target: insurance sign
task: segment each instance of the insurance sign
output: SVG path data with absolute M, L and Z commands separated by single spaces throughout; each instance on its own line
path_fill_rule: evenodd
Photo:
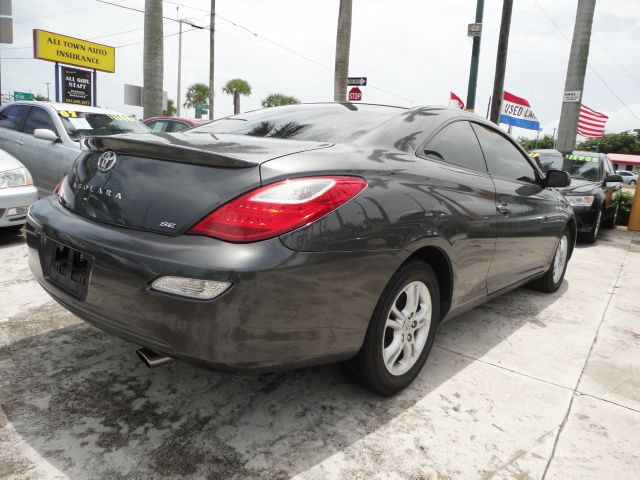
M 113 73 L 115 72 L 115 48 L 110 46 L 96 43 L 38 29 L 33 29 L 34 43 L 34 58 L 55 62 Z

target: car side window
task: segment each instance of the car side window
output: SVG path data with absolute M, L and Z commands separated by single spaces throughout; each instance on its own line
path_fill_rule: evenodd
M 0 111 L 0 127 L 9 129 L 14 130 L 18 130 L 20 126 L 21 121 L 28 107 L 25 105 L 11 105 Z
M 486 126 L 474 123 L 473 127 L 478 137 L 487 165 L 490 174 L 504 179 L 525 182 L 536 182 L 536 177 L 535 170 L 529 162 L 524 154 L 504 136 L 498 132 Z
M 189 128 L 189 125 L 183 122 L 176 121 L 172 121 L 171 124 L 170 128 L 167 130 L 173 132 L 178 132 L 186 129 Z
M 47 129 L 52 131 L 57 134 L 58 133 L 54 123 L 49 113 L 43 109 L 38 107 L 32 107 L 27 115 L 23 129 L 23 132 L 29 134 L 33 134 L 34 130 L 39 129 Z
M 158 133 L 162 132 L 166 132 L 169 125 L 168 121 L 162 120 L 158 120 L 148 123 L 147 125 L 152 131 L 153 132 Z
M 423 156 L 431 156 L 440 157 L 444 162 L 480 172 L 487 173 L 487 168 L 478 141 L 470 125 L 467 121 L 457 121 L 447 125 L 437 133 L 428 143 L 425 147 L 422 153 Z

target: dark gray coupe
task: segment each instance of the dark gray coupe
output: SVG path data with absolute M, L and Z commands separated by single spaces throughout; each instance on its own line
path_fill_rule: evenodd
M 551 169 L 545 175 L 510 136 L 482 118 L 461 111 L 429 107 L 407 109 L 380 105 L 327 103 L 270 108 L 225 118 L 179 133 L 95 137 L 83 140 L 85 149 L 57 189 L 57 194 L 37 202 L 29 212 L 27 230 L 30 266 L 37 280 L 58 302 L 89 323 L 142 346 L 139 354 L 150 367 L 178 358 L 225 370 L 270 370 L 343 361 L 350 376 L 377 393 L 392 394 L 407 386 L 419 373 L 432 346 L 437 324 L 530 281 L 538 289 L 550 293 L 560 286 L 576 238 L 576 221 L 570 205 L 554 188 L 569 185 L 567 173 Z

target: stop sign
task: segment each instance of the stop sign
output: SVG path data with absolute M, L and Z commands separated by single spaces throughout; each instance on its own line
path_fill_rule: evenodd
M 349 92 L 348 95 L 348 99 L 350 102 L 353 101 L 361 101 L 362 99 L 362 94 L 361 90 L 357 87 L 353 87 Z

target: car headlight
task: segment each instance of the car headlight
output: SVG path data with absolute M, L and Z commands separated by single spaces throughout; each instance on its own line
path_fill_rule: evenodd
M 571 206 L 591 206 L 594 199 L 593 195 L 582 196 L 568 195 L 566 197 Z
M 33 183 L 31 176 L 26 168 L 18 168 L 16 169 L 0 172 L 0 189 L 4 188 L 28 185 L 32 185 Z

